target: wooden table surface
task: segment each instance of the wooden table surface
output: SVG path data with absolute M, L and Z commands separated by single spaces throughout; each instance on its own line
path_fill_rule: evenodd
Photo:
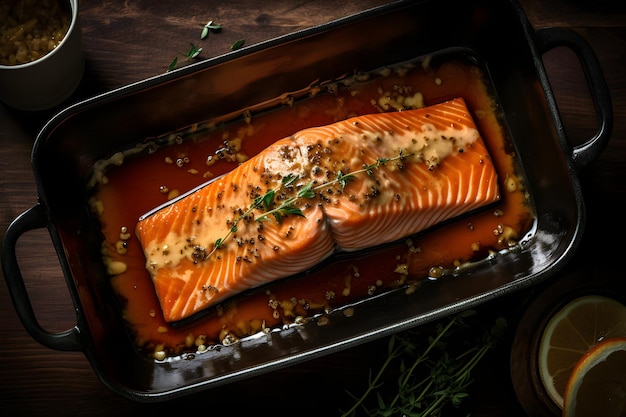
M 101 383 L 82 353 L 55 351 L 39 345 L 24 330 L 13 308 L 4 280 L 0 280 L 0 416 L 138 416 L 164 411 L 180 413 L 200 412 L 213 415 L 217 410 L 250 411 L 296 415 L 335 415 L 350 402 L 344 390 L 359 391 L 367 378 L 370 364 L 385 354 L 386 340 L 376 341 L 265 375 L 161 404 L 138 404 L 114 394 Z M 204 58 L 227 52 L 232 43 L 241 38 L 250 44 L 325 22 L 387 2 L 383 0 L 359 0 L 303 2 L 234 0 L 158 2 L 146 0 L 81 1 L 80 14 L 86 58 L 86 73 L 77 92 L 66 104 L 164 72 L 176 53 L 186 52 L 189 42 L 198 38 L 200 25 L 210 18 L 225 25 L 222 32 L 201 43 Z M 579 174 L 588 211 L 586 233 L 577 254 L 565 270 L 546 286 L 575 274 L 594 280 L 605 280 L 616 288 L 624 288 L 623 250 L 624 226 L 623 208 L 626 204 L 626 10 L 622 1 L 562 0 L 523 0 L 522 4 L 535 28 L 559 26 L 572 28 L 583 36 L 596 52 L 611 91 L 615 117 L 612 138 L 605 152 Z M 21 112 L 0 105 L 0 238 L 14 218 L 37 202 L 37 194 L 30 163 L 30 153 L 35 135 L 49 117 L 62 107 L 38 113 Z M 64 330 L 75 324 L 73 308 L 49 238 L 42 230 L 28 233 L 21 238 L 18 255 L 35 311 L 43 326 L 52 331 Z M 596 129 L 596 117 L 583 76 L 570 49 L 556 48 L 543 56 L 569 139 L 574 143 L 591 137 Z M 525 414 L 515 395 L 509 367 L 512 335 L 499 345 L 475 374 L 476 381 L 457 415 L 488 416 L 521 416 Z M 511 333 L 515 331 L 522 304 L 538 294 L 537 288 L 511 295 L 509 300 L 484 307 L 485 311 L 508 315 Z M 510 310 L 502 309 L 503 304 L 514 306 Z

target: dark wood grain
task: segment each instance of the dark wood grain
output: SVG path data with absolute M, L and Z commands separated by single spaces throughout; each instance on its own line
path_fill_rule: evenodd
M 4 280 L 0 280 L 0 416 L 122 416 L 196 412 L 213 413 L 218 409 L 240 410 L 236 415 L 254 412 L 296 415 L 334 415 L 349 403 L 345 390 L 360 392 L 367 379 L 368 368 L 384 355 L 386 340 L 380 340 L 269 374 L 163 404 L 154 405 L 138 404 L 120 397 L 104 387 L 82 353 L 55 351 L 41 346 L 28 335 L 19 321 L 7 292 Z M 215 1 L 184 0 L 173 2 L 103 0 L 82 3 L 80 12 L 87 66 L 83 81 L 76 94 L 65 104 L 163 73 L 177 53 L 184 54 L 192 41 L 202 47 L 204 58 L 227 52 L 235 40 L 245 39 L 247 44 L 256 43 L 386 3 L 382 0 L 295 2 L 284 0 L 263 3 L 249 0 Z M 576 29 L 590 44 L 599 58 L 612 94 L 615 116 L 612 139 L 604 153 L 580 173 L 588 214 L 585 236 L 576 256 L 563 274 L 581 271 L 594 279 L 604 279 L 626 288 L 621 262 L 625 229 L 622 211 L 626 202 L 626 9 L 621 1 L 522 0 L 521 3 L 535 27 L 560 26 Z M 0 238 L 12 220 L 38 201 L 30 163 L 30 152 L 36 132 L 57 109 L 35 113 L 19 112 L 0 105 Z M 27 286 L 37 315 L 44 327 L 55 332 L 74 326 L 74 311 L 51 242 L 44 230 L 27 233 L 19 242 L 18 253 Z M 571 51 L 559 48 L 546 54 L 544 59 L 569 140 L 576 144 L 592 136 L 597 128 L 595 114 L 583 76 Z M 524 412 L 514 393 L 509 368 L 511 337 L 500 344 L 476 375 L 476 383 L 458 415 L 489 416 L 523 416 Z M 514 295 L 485 307 L 489 311 L 509 315 L 513 328 L 532 292 Z M 209 20 L 223 23 L 223 31 L 200 43 L 201 26 Z M 599 247 L 604 255 L 597 258 Z

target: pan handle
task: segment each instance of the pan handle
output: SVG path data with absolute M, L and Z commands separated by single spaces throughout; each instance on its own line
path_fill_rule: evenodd
M 47 216 L 44 207 L 40 204 L 36 204 L 16 218 L 9 226 L 4 237 L 1 258 L 4 277 L 12 300 L 17 313 L 25 328 L 34 339 L 43 345 L 50 348 L 65 351 L 82 351 L 81 331 L 77 325 L 70 329 L 62 332 L 49 332 L 40 325 L 35 315 L 18 263 L 16 253 L 16 244 L 20 237 L 25 233 L 31 230 L 40 229 L 48 226 Z
M 592 48 L 583 37 L 571 29 L 559 27 L 536 29 L 537 44 L 542 53 L 556 47 L 562 46 L 570 48 L 576 55 L 582 67 L 595 108 L 598 120 L 598 129 L 594 136 L 584 143 L 573 147 L 572 152 L 572 159 L 576 168 L 579 169 L 585 166 L 599 156 L 606 146 L 611 136 L 613 125 L 613 110 L 610 92 L 606 82 L 599 62 Z

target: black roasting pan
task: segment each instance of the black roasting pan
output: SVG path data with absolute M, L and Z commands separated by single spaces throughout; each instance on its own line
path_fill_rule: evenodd
M 33 338 L 49 348 L 83 352 L 104 384 L 115 392 L 138 401 L 158 401 L 214 387 L 343 349 L 448 315 L 545 280 L 561 268 L 575 252 L 586 219 L 577 173 L 602 151 L 610 136 L 613 116 L 609 93 L 596 57 L 588 44 L 573 31 L 556 28 L 533 29 L 516 1 L 480 0 L 448 1 L 426 0 L 394 3 L 242 49 L 127 86 L 73 105 L 54 116 L 40 132 L 33 147 L 32 162 L 40 201 L 13 221 L 7 230 L 2 249 L 2 268 L 18 315 Z M 489 259 L 480 267 L 454 280 L 435 282 L 410 295 L 396 291 L 358 304 L 358 320 L 337 314 L 329 326 L 317 326 L 312 322 L 258 337 L 187 360 L 156 361 L 136 352 L 127 334 L 100 258 L 100 237 L 89 212 L 84 187 L 95 162 L 148 137 L 157 137 L 195 123 L 229 114 L 304 88 L 316 80 L 331 80 L 356 71 L 366 71 L 449 49 L 469 50 L 487 69 L 506 124 L 524 170 L 536 214 L 535 228 L 520 248 Z M 63 332 L 50 332 L 37 323 L 16 257 L 16 243 L 25 232 L 47 227 L 65 276 L 49 278 L 66 280 L 76 310 L 76 326 Z M 570 48 L 578 57 L 592 95 L 598 117 L 598 133 L 581 144 L 572 144 L 566 139 L 541 55 L 558 46 Z

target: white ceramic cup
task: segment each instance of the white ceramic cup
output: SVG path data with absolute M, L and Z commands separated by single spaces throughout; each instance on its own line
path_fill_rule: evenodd
M 28 63 L 16 65 L 0 65 L 0 100 L 9 106 L 20 110 L 37 111 L 51 108 L 63 102 L 76 90 L 82 78 L 85 64 L 82 48 L 82 39 L 81 32 L 78 22 L 78 0 L 68 0 L 71 10 L 71 22 L 67 34 L 57 47 L 50 52 L 40 58 Z

